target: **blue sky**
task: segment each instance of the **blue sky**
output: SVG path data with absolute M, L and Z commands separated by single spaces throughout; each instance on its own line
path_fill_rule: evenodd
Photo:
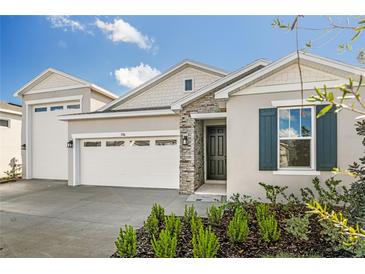
M 76 16 L 66 17 L 28 16 L 0 16 L 1 54 L 0 100 L 20 102 L 11 95 L 27 82 L 50 66 L 99 85 L 119 95 L 156 74 L 162 72 L 183 59 L 191 59 L 205 63 L 230 71 L 237 69 L 259 58 L 275 60 L 295 50 L 295 34 L 282 29 L 275 29 L 270 25 L 278 16 L 109 16 Z M 313 53 L 357 65 L 356 54 L 360 48 L 360 44 L 364 45 L 364 37 L 354 45 L 353 52 L 339 53 L 337 47 L 339 43 L 346 42 L 351 37 L 349 33 L 338 31 L 329 33 L 301 30 L 300 35 L 301 46 L 309 40 L 313 40 Z M 302 21 L 302 26 L 322 26 L 328 23 L 326 17 L 306 16 Z M 345 17 L 334 17 L 339 22 L 345 23 Z M 292 20 L 292 17 L 279 17 L 285 20 Z

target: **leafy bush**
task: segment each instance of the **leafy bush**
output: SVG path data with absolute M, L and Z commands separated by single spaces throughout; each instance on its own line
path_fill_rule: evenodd
M 238 193 L 234 193 L 229 199 L 227 203 L 226 202 L 226 207 L 234 210 L 235 209 L 239 207 L 241 207 L 248 204 L 252 204 L 256 202 L 251 196 L 242 194 L 242 195 Z
M 224 207 L 223 206 L 217 207 L 213 204 L 208 210 L 207 208 L 207 213 L 209 222 L 214 225 L 220 225 L 222 220 L 224 209 Z
M 265 218 L 270 215 L 269 209 L 269 205 L 267 204 L 257 204 L 256 207 L 256 216 L 258 221 L 259 221 Z
M 289 219 L 285 220 L 285 230 L 292 235 L 300 239 L 301 240 L 308 240 L 308 235 L 310 231 L 309 228 L 309 217 L 308 215 L 304 215 L 303 217 L 298 216 L 298 217 L 292 215 Z
M 280 236 L 280 230 L 278 226 L 278 223 L 274 215 L 269 212 L 269 206 L 266 204 L 259 204 L 257 205 L 256 206 L 256 216 L 258 223 L 260 233 L 262 237 L 265 242 L 273 242 L 278 240 Z
M 258 182 L 260 183 L 258 184 L 264 188 L 266 193 L 266 197 L 271 203 L 275 205 L 277 202 L 278 195 L 280 195 L 285 196 L 284 191 L 289 187 L 285 186 L 278 186 L 266 184 L 262 182 Z
M 181 222 L 180 218 L 176 217 L 173 213 L 169 216 L 166 216 L 165 219 L 165 229 L 169 231 L 170 235 L 176 235 L 177 239 L 179 237 L 181 230 Z
M 201 227 L 198 232 L 199 233 L 193 234 L 192 245 L 193 243 L 193 254 L 194 258 L 212 258 L 216 257 L 216 255 L 219 249 L 219 244 L 217 236 L 211 231 L 211 227 L 210 226 L 207 230 Z
M 318 177 L 316 177 L 312 180 L 312 184 L 314 188 L 314 192 L 310 187 L 301 188 L 302 200 L 306 203 L 316 199 L 322 204 L 332 208 L 342 203 L 344 209 L 349 201 L 349 193 L 348 189 L 344 186 L 339 187 L 342 182 L 341 180 L 336 180 L 335 177 L 331 177 L 324 182 L 324 186 L 322 186 L 320 181 Z
M 227 230 L 227 234 L 231 242 L 244 242 L 246 239 L 249 233 L 248 220 L 248 216 L 246 212 L 245 212 L 243 208 L 236 208 L 234 215 L 232 219 L 229 223 Z
M 146 220 L 144 225 L 148 232 L 151 237 L 154 236 L 156 237 L 158 235 L 159 231 L 159 221 L 156 216 L 155 214 L 151 214 Z
M 137 242 L 136 231 L 132 228 L 134 227 L 130 226 L 125 225 L 125 230 L 121 229 L 120 227 L 120 232 L 115 244 L 116 245 L 118 254 L 122 257 L 131 258 L 136 256 L 137 252 Z
M 184 214 L 184 219 L 186 224 L 190 224 L 190 223 L 192 219 L 197 217 L 197 213 L 193 204 L 191 206 L 185 205 Z
M 203 226 L 202 219 L 199 217 L 193 217 L 190 222 L 190 227 L 192 235 L 194 235 L 198 233 L 201 228 L 203 228 Z
M 159 222 L 163 222 L 164 221 L 165 211 L 164 213 L 164 208 L 159 205 L 160 204 L 155 203 L 152 208 L 151 211 L 150 215 L 155 215 L 156 217 L 159 221 Z
M 16 179 L 20 177 L 21 177 L 21 164 L 18 164 L 18 160 L 14 157 L 10 160 L 9 164 L 10 170 L 4 172 L 7 176 L 6 175 L 6 179 L 11 180 Z
M 155 257 L 160 258 L 172 258 L 176 257 L 176 252 L 177 238 L 176 234 L 172 235 L 171 235 L 169 231 L 165 229 L 164 229 L 160 231 L 159 238 L 157 241 L 154 235 L 152 238 L 151 242 Z

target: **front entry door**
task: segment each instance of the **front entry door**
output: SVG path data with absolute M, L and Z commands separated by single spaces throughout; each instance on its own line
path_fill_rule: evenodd
M 215 126 L 213 127 L 207 127 L 207 179 L 214 180 L 226 180 L 226 126 Z

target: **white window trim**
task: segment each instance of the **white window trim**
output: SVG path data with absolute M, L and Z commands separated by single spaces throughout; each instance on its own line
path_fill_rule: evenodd
M 190 93 L 194 91 L 195 87 L 195 82 L 193 77 L 186 77 L 188 78 L 183 78 L 183 91 L 186 93 Z M 192 90 L 185 90 L 185 81 L 188 80 L 192 80 Z
M 315 152 L 316 154 L 315 145 L 316 141 L 315 138 L 316 134 L 315 130 L 316 126 L 315 111 L 314 106 L 308 105 L 303 108 L 311 108 L 311 137 L 298 137 L 294 139 L 299 140 L 311 140 L 311 147 L 310 151 L 311 155 L 310 163 L 310 167 L 288 167 L 284 168 L 280 167 L 280 140 L 292 140 L 292 138 L 280 138 L 280 120 L 279 109 L 299 109 L 302 107 L 299 105 L 296 106 L 282 107 L 277 108 L 278 111 L 277 116 L 277 171 L 273 171 L 273 174 L 290 175 L 319 175 L 316 170 L 316 164 L 315 159 L 316 161 Z M 314 172 L 316 174 L 310 174 Z

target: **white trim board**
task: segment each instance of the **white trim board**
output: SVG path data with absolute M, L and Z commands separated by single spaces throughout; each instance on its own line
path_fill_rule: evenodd
M 165 110 L 152 110 L 136 111 L 114 112 L 100 112 L 80 114 L 74 115 L 67 115 L 59 116 L 59 120 L 65 121 L 76 120 L 97 119 L 113 118 L 132 117 L 154 116 L 171 115 L 177 115 L 176 113 L 168 109 L 163 109 Z
M 216 119 L 226 118 L 227 117 L 227 113 L 225 112 L 217 112 L 215 113 L 192 113 L 190 114 L 191 118 L 199 120 L 203 120 Z
M 0 108 L 0 112 L 12 114 L 18 115 L 22 116 L 22 112 L 18 112 L 18 111 L 11 110 Z

